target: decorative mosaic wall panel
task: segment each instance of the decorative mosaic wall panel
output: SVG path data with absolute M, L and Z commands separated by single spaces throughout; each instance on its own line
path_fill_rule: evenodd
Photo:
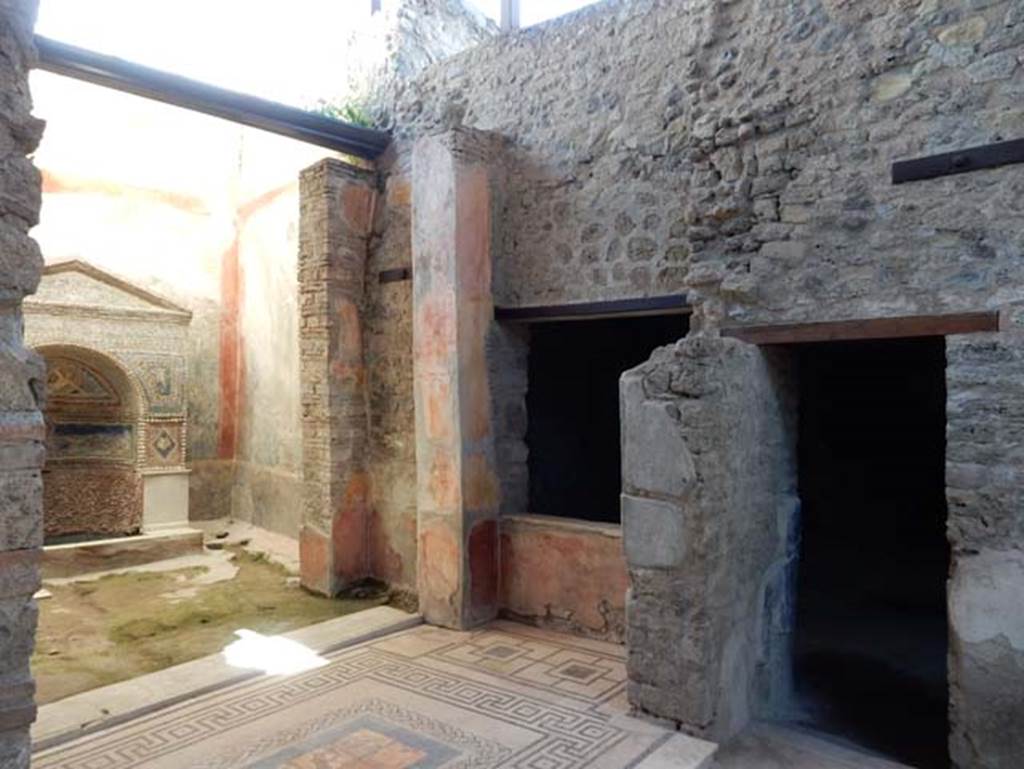
M 119 535 L 137 532 L 142 525 L 142 491 L 141 480 L 134 468 L 92 464 L 74 465 L 58 465 L 47 467 L 43 474 L 44 532 L 45 538 L 77 534 L 104 535 Z
M 51 406 L 67 404 L 76 407 L 119 407 L 123 405 L 122 400 L 115 388 L 100 372 L 75 359 L 65 357 L 53 356 L 47 358 L 47 393 L 48 401 Z
M 185 462 L 185 427 L 183 421 L 169 421 L 165 422 L 151 422 L 145 425 L 145 467 L 165 467 L 182 466 Z
M 146 396 L 148 407 L 148 413 L 155 415 L 182 415 L 186 409 L 184 384 L 186 380 L 186 363 L 184 357 L 175 355 L 148 355 L 144 356 L 133 355 L 128 358 L 137 372 Z
M 135 460 L 135 438 L 133 425 L 127 424 L 96 424 L 59 423 L 51 425 L 47 443 L 47 461 L 51 463 L 69 460 L 82 460 L 105 461 L 133 464 Z

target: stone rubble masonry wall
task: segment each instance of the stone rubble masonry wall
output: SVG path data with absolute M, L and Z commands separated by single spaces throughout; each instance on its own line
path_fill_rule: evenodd
M 501 494 L 496 469 L 486 341 L 493 318 L 491 276 L 494 209 L 501 203 L 501 141 L 481 132 L 459 130 L 420 139 L 413 155 L 413 203 L 412 207 L 414 387 L 416 435 L 418 540 L 418 586 L 421 614 L 431 623 L 462 629 L 493 619 L 497 612 L 499 573 L 497 519 Z
M 1019 299 L 1024 281 L 1024 180 L 1017 165 L 900 186 L 891 185 L 892 161 L 1020 137 L 1024 112 L 1024 10 L 1018 0 L 607 0 L 559 21 L 497 39 L 424 71 L 383 106 L 395 126 L 394 169 L 403 172 L 417 137 L 462 125 L 508 138 L 506 185 L 494 253 L 494 300 L 499 305 L 523 306 L 686 292 L 695 308 L 691 333 L 714 336 L 723 324 L 813 321 L 995 309 Z M 985 416 L 980 435 L 996 430 L 994 412 L 1015 410 L 1019 393 L 1004 373 L 1015 366 L 1009 352 L 990 352 L 991 385 L 984 393 L 961 382 L 956 355 L 973 340 L 950 340 L 950 504 L 954 562 L 951 603 L 990 592 L 1010 601 L 1021 586 L 1003 561 L 1021 550 L 1022 505 L 1011 503 L 1004 485 L 1021 464 L 1014 449 L 999 450 L 1000 473 L 960 467 L 992 464 L 955 459 L 978 449 L 956 412 L 975 395 L 985 402 L 971 412 Z M 959 642 L 955 615 L 951 665 L 954 762 L 960 767 L 1015 767 L 1024 761 L 1010 728 L 1024 677 L 1010 612 L 1000 612 L 982 637 L 1011 641 Z M 666 611 L 662 604 L 635 601 L 630 617 Z M 661 635 L 664 645 L 686 638 Z
M 33 595 L 40 583 L 38 566 L 43 536 L 41 474 L 45 433 L 41 411 L 45 374 L 42 360 L 24 347 L 21 300 L 38 285 L 43 262 L 38 248 L 27 232 L 38 220 L 41 190 L 40 177 L 27 156 L 38 146 L 44 123 L 33 118 L 26 74 L 35 61 L 32 33 L 37 6 L 32 0 L 0 0 L 0 91 L 5 95 L 0 106 L 0 767 L 26 769 L 29 765 L 29 726 L 35 718 L 34 689 L 29 663 L 34 641 L 37 610 Z
M 892 160 L 1013 137 L 1019 130 L 1024 18 L 1017 2 L 867 0 L 859 3 L 812 0 L 608 0 L 569 17 L 480 46 L 432 68 L 408 83 L 388 112 L 394 115 L 397 155 L 410 153 L 414 137 L 461 124 L 509 137 L 512 157 L 495 276 L 495 302 L 500 305 L 547 304 L 689 291 L 699 306 L 698 318 L 745 320 L 857 315 L 957 309 L 1013 295 L 1005 281 L 1021 243 L 1019 178 L 1008 169 L 913 185 L 892 187 L 889 166 Z M 983 269 L 969 269 L 961 261 L 975 253 Z
M 299 253 L 300 347 L 303 453 L 303 524 L 300 534 L 301 579 L 304 587 L 332 596 L 349 582 L 368 575 L 369 478 L 367 468 L 368 428 L 367 399 L 361 320 L 367 255 L 376 198 L 376 174 L 333 160 L 325 160 L 304 171 L 300 178 L 300 249 Z
M 1024 758 L 1024 620 L 1021 595 L 1024 590 L 1024 440 L 1024 326 L 998 334 L 951 337 L 947 339 L 947 497 L 949 508 L 948 528 L 954 556 L 949 592 L 951 713 L 953 725 L 951 749 L 960 767 L 1017 767 Z
M 407 80 L 423 71 L 427 67 L 486 41 L 498 34 L 498 25 L 462 0 L 385 0 L 380 11 L 372 15 L 366 23 L 353 30 L 345 42 L 347 86 L 343 100 L 369 110 L 375 124 L 389 123 L 389 115 L 377 111 L 381 106 L 392 102 Z
M 766 716 L 788 694 L 788 653 L 793 614 L 787 582 L 792 578 L 797 554 L 795 477 L 795 412 L 792 375 L 787 359 L 732 340 L 697 337 L 657 350 L 650 361 L 623 375 L 621 389 L 623 424 L 623 537 L 631 581 L 627 602 L 627 640 L 630 701 L 643 711 L 679 722 L 685 732 L 715 740 L 725 739 L 744 726 L 751 717 Z

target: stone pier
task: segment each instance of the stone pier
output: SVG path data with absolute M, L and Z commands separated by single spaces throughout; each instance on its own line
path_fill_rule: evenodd
M 27 75 L 36 58 L 31 36 L 37 4 L 31 0 L 19 2 L 0 0 L 0 76 L 4 92 L 4 109 L 0 113 L 3 159 L 0 169 L 0 767 L 22 769 L 29 767 L 29 725 L 35 720 L 34 687 L 30 666 L 38 611 L 33 596 L 39 585 L 39 564 L 43 535 L 41 467 L 44 459 L 45 428 L 41 410 L 44 395 L 45 369 L 41 358 L 24 347 L 21 300 L 37 289 L 43 262 L 38 247 L 27 233 L 38 221 L 40 202 L 40 176 L 27 156 L 38 146 L 44 123 L 32 117 Z
M 368 575 L 367 539 L 369 508 L 369 482 L 366 464 L 368 437 L 365 367 L 363 357 L 361 308 L 364 294 L 366 257 L 376 195 L 375 174 L 334 160 L 325 160 L 304 171 L 300 180 L 301 194 L 299 280 L 301 325 L 300 348 L 303 451 L 303 525 L 300 533 L 301 579 L 305 588 L 332 596 L 350 582 Z
M 486 349 L 487 335 L 493 319 L 491 284 L 492 248 L 492 212 L 495 201 L 498 140 L 483 132 L 458 130 L 422 139 L 415 147 L 413 158 L 413 304 L 418 526 L 418 586 L 421 611 L 428 622 L 454 628 L 468 628 L 495 617 L 498 599 L 498 513 L 501 493 L 496 472 Z

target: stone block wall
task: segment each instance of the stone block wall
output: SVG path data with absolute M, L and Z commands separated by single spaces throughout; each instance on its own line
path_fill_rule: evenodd
M 29 726 L 35 718 L 34 691 L 29 662 L 33 648 L 37 611 L 33 595 L 39 585 L 38 566 L 43 538 L 41 468 L 44 458 L 45 428 L 40 410 L 44 399 L 45 373 L 41 358 L 24 348 L 21 300 L 36 289 L 42 269 L 42 256 L 27 231 L 37 222 L 40 202 L 40 177 L 28 157 L 40 140 L 44 124 L 32 117 L 27 75 L 35 56 L 32 34 L 37 4 L 29 0 L 2 0 L 0 6 L 0 85 L 5 96 L 0 112 L 0 300 L 0 766 L 23 769 L 29 767 Z
M 733 340 L 693 337 L 655 352 L 650 361 L 623 375 L 621 390 L 623 423 L 623 534 L 631 584 L 627 600 L 627 640 L 630 701 L 643 711 L 679 722 L 685 732 L 719 741 L 733 735 L 753 717 L 769 717 L 789 693 L 789 643 L 794 615 L 791 585 L 798 555 L 794 381 L 790 360 Z
M 1024 618 L 1020 598 L 1024 584 L 1024 390 L 1024 333 L 1019 326 L 998 334 L 952 337 L 947 341 L 947 499 L 949 507 L 948 531 L 954 556 L 949 586 L 951 718 L 952 724 L 951 751 L 959 766 L 1008 767 L 1018 766 L 1024 756 Z

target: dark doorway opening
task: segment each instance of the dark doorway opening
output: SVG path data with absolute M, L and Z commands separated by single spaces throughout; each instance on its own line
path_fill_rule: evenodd
M 674 315 L 540 323 L 531 325 L 527 396 L 529 464 L 529 508 L 532 513 L 614 523 L 620 522 L 621 464 L 619 413 L 619 379 L 622 373 L 647 360 L 655 348 L 676 342 L 688 332 L 688 316 Z
M 819 344 L 798 347 L 800 382 L 799 480 L 802 503 L 801 556 L 798 583 L 795 658 L 796 692 L 807 724 L 837 734 L 892 758 L 921 768 L 948 767 L 946 582 L 950 555 L 945 534 L 945 342 L 940 338 Z

